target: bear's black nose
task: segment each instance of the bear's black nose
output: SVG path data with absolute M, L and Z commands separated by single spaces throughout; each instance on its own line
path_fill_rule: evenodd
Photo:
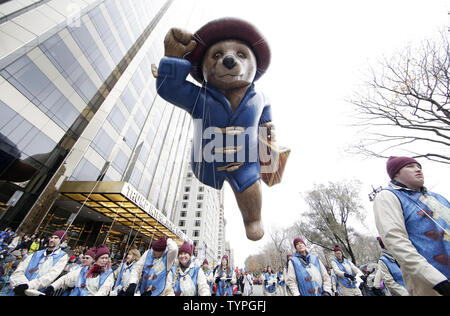
M 232 69 L 236 64 L 236 63 L 235 59 L 231 56 L 228 56 L 224 58 L 223 62 L 222 62 L 225 67 L 229 69 Z

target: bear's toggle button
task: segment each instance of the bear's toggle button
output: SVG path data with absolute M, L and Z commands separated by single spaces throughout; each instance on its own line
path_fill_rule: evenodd
M 227 165 L 221 167 L 217 167 L 216 170 L 220 172 L 223 171 L 231 172 L 239 169 L 243 164 L 242 162 L 239 162 L 235 163 L 231 163 Z
M 223 62 L 222 62 L 225 67 L 231 70 L 236 64 L 236 63 L 235 59 L 231 56 L 228 56 L 224 58 Z
M 218 147 L 214 148 L 214 153 L 219 154 L 217 153 L 222 153 L 228 155 L 230 154 L 234 154 L 239 151 L 243 149 L 243 146 L 229 146 L 227 147 Z
M 219 134 L 224 134 L 234 136 L 242 134 L 245 130 L 244 127 L 232 126 L 224 128 L 217 128 L 217 126 L 214 130 L 214 133 Z

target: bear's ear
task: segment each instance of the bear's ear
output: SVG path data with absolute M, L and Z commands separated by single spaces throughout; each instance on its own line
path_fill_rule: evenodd
M 164 39 L 165 52 L 165 56 L 170 57 L 183 58 L 189 53 L 193 51 L 197 45 L 193 38 L 192 34 L 186 31 L 176 28 L 171 28 Z

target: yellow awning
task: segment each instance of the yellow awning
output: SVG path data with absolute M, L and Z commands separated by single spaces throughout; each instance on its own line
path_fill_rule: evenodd
M 126 182 L 101 181 L 97 182 L 91 181 L 67 181 L 62 184 L 59 192 L 62 196 L 75 201 L 87 207 L 137 231 L 151 238 L 155 239 L 164 235 L 173 239 L 179 246 L 185 239 L 192 244 L 192 241 L 175 225 L 168 219 L 141 194 L 130 184 Z

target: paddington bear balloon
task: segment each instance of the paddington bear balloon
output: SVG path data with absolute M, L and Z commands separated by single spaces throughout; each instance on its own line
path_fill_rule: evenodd
M 270 63 L 270 49 L 265 39 L 255 27 L 243 20 L 232 18 L 224 18 L 208 22 L 194 34 L 174 28 L 169 31 L 164 40 L 165 54 L 158 67 L 153 69 L 156 80 L 158 94 L 167 101 L 189 112 L 194 120 L 194 135 L 191 159 L 193 172 L 202 183 L 217 189 L 221 189 L 225 180 L 230 183 L 240 209 L 245 227 L 247 238 L 251 240 L 259 240 L 264 236 L 264 230 L 261 217 L 262 198 L 260 179 L 271 185 L 279 182 L 289 150 L 280 148 L 275 144 L 272 120 L 271 107 L 266 97 L 255 89 L 254 82 L 264 74 Z M 199 86 L 187 80 L 189 74 L 202 85 Z

